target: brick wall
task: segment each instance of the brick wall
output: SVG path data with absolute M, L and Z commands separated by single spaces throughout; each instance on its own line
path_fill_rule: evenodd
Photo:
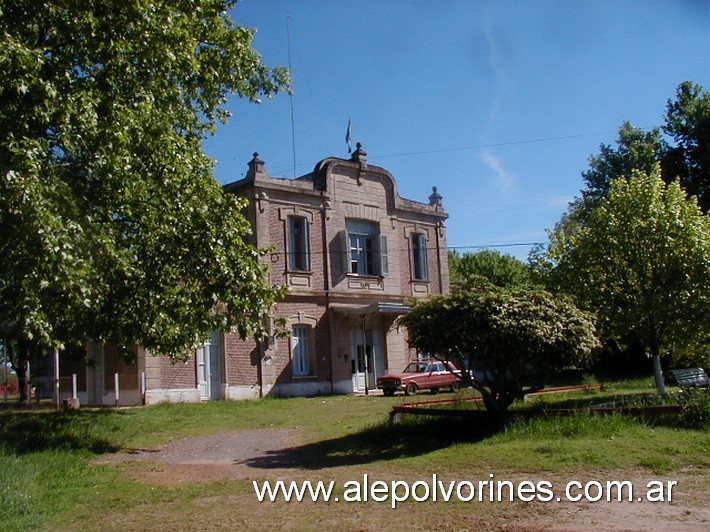
M 160 388 L 171 389 L 192 388 L 196 387 L 196 364 L 194 354 L 185 362 L 180 362 L 172 363 L 169 357 L 163 356 L 159 356 L 160 368 Z
M 225 351 L 226 383 L 229 385 L 254 386 L 258 384 L 258 378 L 259 350 L 257 344 L 254 340 L 242 341 L 238 334 L 225 334 Z

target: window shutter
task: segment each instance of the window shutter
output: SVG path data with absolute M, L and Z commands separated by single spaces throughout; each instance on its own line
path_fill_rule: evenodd
M 421 280 L 428 280 L 429 277 L 428 272 L 428 259 L 427 240 L 425 234 L 419 234 L 418 236 L 420 268 Z
M 311 260 L 310 237 L 310 225 L 307 218 L 303 218 L 303 243 L 304 241 L 303 252 L 304 254 L 303 259 L 304 271 L 311 271 Z
M 343 275 L 350 273 L 350 269 L 351 255 L 350 250 L 349 235 L 347 229 L 340 231 L 340 254 L 342 271 Z
M 294 225 L 295 225 L 294 217 L 288 215 L 286 224 L 287 230 L 287 269 L 295 269 L 297 263 L 296 258 L 296 254 L 297 244 Z
M 389 272 L 388 271 L 388 260 L 387 241 L 387 237 L 384 235 L 379 235 L 378 244 L 379 266 L 379 274 L 382 276 L 387 276 Z

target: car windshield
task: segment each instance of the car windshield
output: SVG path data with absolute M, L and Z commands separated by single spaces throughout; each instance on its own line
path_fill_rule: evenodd
M 426 364 L 422 363 L 410 363 L 405 369 L 403 373 L 421 373 L 425 371 L 425 368 Z

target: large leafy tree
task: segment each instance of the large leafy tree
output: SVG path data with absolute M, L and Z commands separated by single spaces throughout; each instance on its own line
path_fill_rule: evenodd
M 90 340 L 112 342 L 127 348 L 135 344 L 178 358 L 211 329 L 237 329 L 243 336 L 259 331 L 279 290 L 270 287 L 258 250 L 246 242 L 250 228 L 241 213 L 243 203 L 225 194 L 212 175 L 213 163 L 202 150 L 202 140 L 229 116 L 223 106 L 231 93 L 255 102 L 287 87 L 286 71 L 265 67 L 251 46 L 253 31 L 235 26 L 230 16 L 234 0 L 177 0 L 157 3 L 146 0 L 17 0 L 0 4 L 0 257 L 0 331 L 19 354 L 38 348 L 60 348 Z
M 466 282 L 478 276 L 484 278 L 494 285 L 501 287 L 525 286 L 531 284 L 531 271 L 529 266 L 512 256 L 492 250 L 483 250 L 473 253 L 459 254 L 456 250 L 449 252 L 449 261 L 452 279 L 457 282 Z
M 678 179 L 688 195 L 696 196 L 704 213 L 710 206 L 710 94 L 697 84 L 687 81 L 677 87 L 675 99 L 668 100 L 663 127 L 646 131 L 627 122 L 622 123 L 615 145 L 601 144 L 599 153 L 589 157 L 589 169 L 581 173 L 586 186 L 581 195 L 571 206 L 570 219 L 582 224 L 586 216 L 609 191 L 612 180 L 625 176 L 630 176 L 633 169 L 649 174 L 660 163 L 662 177 L 667 184 Z
M 681 184 L 688 194 L 696 196 L 704 213 L 710 208 L 710 92 L 704 91 L 700 85 L 687 81 L 678 86 L 675 100 L 669 100 L 663 130 L 675 141 L 675 145 L 670 148 L 666 156 L 665 175 L 672 178 L 679 177 Z
M 414 302 L 411 311 L 400 318 L 400 323 L 408 328 L 410 345 L 420 350 L 454 362 L 460 367 L 470 368 L 471 372 L 463 372 L 463 380 L 481 393 L 487 410 L 494 416 L 503 414 L 515 399 L 543 388 L 550 372 L 564 367 L 587 364 L 598 344 L 594 323 L 590 315 L 578 309 L 569 301 L 553 297 L 550 293 L 538 289 L 520 288 L 506 289 L 480 282 L 461 289 L 450 295 L 433 297 L 429 300 Z
M 653 170 L 655 166 L 664 156 L 668 148 L 659 128 L 654 128 L 648 132 L 634 126 L 629 122 L 624 122 L 619 129 L 618 137 L 615 147 L 607 144 L 601 144 L 599 153 L 589 157 L 589 169 L 581 173 L 586 186 L 582 191 L 582 195 L 573 206 L 573 210 L 578 209 L 582 211 L 576 215 L 583 217 L 596 207 L 604 196 L 609 192 L 612 181 L 618 177 L 630 175 L 633 170 L 639 170 L 647 173 Z
M 657 386 L 660 393 L 665 393 L 659 357 L 673 349 L 692 343 L 707 344 L 710 333 L 710 220 L 701 211 L 694 197 L 689 198 L 677 182 L 667 184 L 662 180 L 658 166 L 649 174 L 633 170 L 631 177 L 612 180 L 610 191 L 588 218 L 585 225 L 572 234 L 559 230 L 553 234 L 549 257 L 555 265 L 554 270 L 555 279 L 562 288 L 575 296 L 581 306 L 597 313 L 604 333 L 611 338 L 619 338 L 630 335 L 639 340 L 653 357 Z

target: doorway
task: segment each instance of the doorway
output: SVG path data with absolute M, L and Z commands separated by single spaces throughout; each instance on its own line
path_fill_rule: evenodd
M 352 334 L 351 351 L 353 355 L 351 362 L 352 368 L 352 377 L 353 391 L 362 392 L 376 388 L 376 379 L 384 373 L 384 353 L 379 338 L 380 336 L 378 331 L 368 328 L 357 328 L 352 330 Z
M 205 341 L 197 350 L 197 367 L 198 385 L 201 400 L 216 400 L 221 398 L 221 354 L 219 333 L 213 332 L 209 340 Z

